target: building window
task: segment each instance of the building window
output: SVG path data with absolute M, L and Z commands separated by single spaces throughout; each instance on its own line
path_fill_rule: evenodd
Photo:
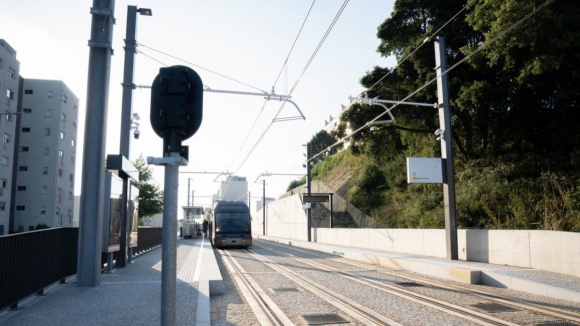
M 71 146 L 74 147 L 75 147 L 75 140 L 73 140 L 75 139 L 71 140 Z
M 5 118 L 7 121 L 11 121 L 12 119 L 12 114 L 7 114 L 6 113 Z
M 8 150 L 8 146 L 10 142 L 10 135 L 6 134 L 4 134 L 3 137 L 3 148 L 4 150 Z
M 48 98 L 51 99 L 53 98 L 53 91 L 48 91 Z
M 4 60 L 0 59 L 0 69 L 4 68 L 3 67 L 3 61 Z
M 61 203 L 61 190 L 59 187 L 57 190 L 57 202 L 60 203 Z
M 27 171 L 27 166 L 19 166 L 19 171 Z
M 2 156 L 2 165 L 7 166 L 8 166 L 8 157 L 4 156 Z
M 31 113 L 31 108 L 23 108 L 23 112 L 28 114 Z
M 48 156 L 49 154 L 49 149 L 50 148 L 46 147 L 44 149 L 44 156 Z
M 46 128 L 45 131 L 45 136 L 50 136 L 51 132 L 51 129 L 50 128 Z
M 16 206 L 16 210 L 19 211 L 23 211 L 25 210 L 25 206 L 23 205 L 18 205 L 20 206 Z
M 52 110 L 47 110 L 46 113 L 46 117 L 52 117 Z
M 66 116 L 63 112 L 61 115 L 61 119 L 64 123 L 66 120 Z
M 26 127 L 22 127 L 22 129 L 21 129 L 23 133 L 28 133 L 30 132 L 30 128 Z
M 48 167 L 43 167 L 43 175 L 48 175 Z
M 40 213 L 41 215 L 45 215 L 46 213 L 46 206 L 41 206 Z
M 7 180 L 5 179 L 1 179 L 1 188 L 6 188 L 7 184 Z
M 77 124 L 73 122 L 73 130 L 76 131 L 76 127 L 78 127 L 75 125 Z
M 59 161 L 62 166 L 63 163 L 63 158 L 64 152 L 61 150 L 59 150 Z
M 60 134 L 60 139 L 63 140 L 64 140 L 65 134 L 65 133 L 61 131 Z
M 9 89 L 6 89 L 6 105 L 9 106 L 10 106 L 10 102 L 14 100 L 14 92 Z
M 66 103 L 67 103 L 67 96 L 63 94 L 63 102 Z
M 69 200 L 72 200 L 73 198 L 73 194 L 70 190 L 69 192 Z
M 8 76 L 12 78 L 13 79 L 15 79 L 15 71 L 11 68 L 9 68 L 8 71 Z
M 74 188 L 74 175 L 72 174 L 69 175 L 70 187 L 73 188 Z
M 27 91 L 26 89 L 24 93 L 27 95 L 32 95 L 33 94 L 33 90 L 29 89 Z
M 26 191 L 26 186 L 18 186 L 17 189 L 19 191 Z
M 41 189 L 41 195 L 46 195 L 47 193 L 47 187 L 45 186 L 44 185 Z
M 29 147 L 25 146 L 21 146 L 20 149 L 21 152 L 27 152 L 29 151 Z
M 0 211 L 5 211 L 6 203 L 4 202 L 0 202 Z
M 62 169 L 58 169 L 58 177 L 62 177 Z
M 71 156 L 71 165 L 74 165 L 75 159 L 75 157 L 73 156 Z

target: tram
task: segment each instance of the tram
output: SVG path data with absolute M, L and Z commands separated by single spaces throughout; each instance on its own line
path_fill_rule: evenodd
M 252 245 L 251 224 L 249 208 L 245 202 L 233 201 L 219 201 L 216 204 L 212 213 L 211 222 L 209 226 L 211 242 L 213 246 L 218 248 L 223 247 L 248 247 Z

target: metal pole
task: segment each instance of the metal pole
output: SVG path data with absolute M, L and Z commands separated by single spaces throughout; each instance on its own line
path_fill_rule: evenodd
M 265 180 L 263 180 L 263 199 L 262 203 L 263 213 L 263 235 L 265 235 L 265 225 L 266 215 L 265 206 L 266 208 L 265 199 Z
M 330 228 L 333 228 L 333 193 L 331 193 L 329 194 L 330 200 Z
M 187 199 L 187 206 L 190 206 L 190 193 L 191 195 L 190 188 L 190 182 L 191 178 L 188 178 L 188 184 Z
M 163 222 L 162 239 L 162 278 L 161 301 L 161 325 L 168 326 L 173 326 L 176 322 L 176 269 L 177 235 L 177 223 L 178 187 L 179 164 L 168 164 L 165 166 L 164 189 Z M 179 153 L 169 153 L 170 156 L 179 156 Z
M 112 46 L 112 41 L 115 0 L 93 0 L 91 32 L 88 72 L 87 97 L 84 144 L 83 163 L 80 211 L 80 220 L 78 249 L 77 282 L 79 286 L 96 286 L 100 284 L 101 266 L 101 257 L 105 163 L 105 152 L 107 125 L 108 95 Z
M 307 191 L 307 195 L 310 196 L 311 194 L 311 190 L 310 161 L 309 162 L 310 156 L 309 143 L 307 143 L 306 146 L 306 169 L 307 173 L 306 175 Z M 311 208 L 307 208 L 307 241 L 310 242 L 311 240 Z
M 442 75 L 442 72 L 447 69 L 445 38 L 440 36 L 434 39 L 435 47 L 437 82 L 438 104 L 440 127 L 444 132 L 441 138 L 441 151 L 444 167 L 444 181 L 443 185 L 446 239 L 446 247 L 447 259 L 454 260 L 458 259 L 457 227 L 456 218 L 456 211 L 454 160 L 452 140 L 452 132 L 450 112 L 450 104 L 448 86 L 448 74 Z
M 130 152 L 130 134 L 132 107 L 133 83 L 135 61 L 136 43 L 137 13 L 137 6 L 128 6 L 125 42 L 124 71 L 122 99 L 121 122 L 120 145 L 120 154 L 129 160 Z M 128 234 L 127 230 L 130 229 L 129 222 L 127 216 L 128 192 L 129 182 L 126 176 L 123 179 L 121 214 L 121 225 L 120 248 L 116 263 L 116 267 L 126 267 L 127 261 L 128 243 L 127 238 Z

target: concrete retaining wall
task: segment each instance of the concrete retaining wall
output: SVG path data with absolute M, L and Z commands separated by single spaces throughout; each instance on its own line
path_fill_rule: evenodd
M 463 260 L 539 269 L 580 277 L 580 233 L 532 230 L 458 230 L 459 259 Z M 312 233 L 312 241 L 321 243 L 384 251 L 446 258 L 445 231 L 441 229 L 341 229 L 313 228 Z M 266 236 L 307 241 L 306 218 L 299 195 L 294 195 L 271 203 L 266 208 Z M 255 235 L 262 235 L 262 210 L 253 215 L 252 230 Z

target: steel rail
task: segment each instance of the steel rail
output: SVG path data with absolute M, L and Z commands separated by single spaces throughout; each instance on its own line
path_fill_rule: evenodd
M 239 264 L 226 250 L 218 249 L 224 258 L 224 263 L 229 270 L 234 272 L 234 279 L 242 291 L 242 293 L 259 321 L 261 325 L 268 325 L 264 322 L 268 321 L 275 325 L 279 326 L 283 325 L 286 326 L 295 325 L 288 318 L 264 292 Z
M 350 260 L 346 260 L 343 258 L 332 258 L 333 261 L 365 269 L 369 271 L 377 271 L 383 274 L 398 277 L 426 285 L 445 289 L 458 291 L 463 294 L 476 296 L 482 298 L 522 309 L 529 310 L 534 312 L 568 320 L 574 322 L 580 322 L 580 313 L 578 313 L 554 307 L 537 304 L 515 298 L 505 297 L 500 296 L 483 291 L 470 288 L 458 285 L 454 285 L 417 276 L 409 275 L 403 272 L 393 271 L 382 266 L 374 265 L 371 267 L 367 264 L 357 262 Z M 328 258 L 327 256 L 319 255 L 307 250 L 294 247 L 289 247 L 272 243 L 273 246 L 282 247 L 321 258 Z
M 280 265 L 250 249 L 245 250 L 257 260 L 264 263 L 274 270 L 279 272 L 283 275 L 301 286 L 315 295 L 333 305 L 354 318 L 366 325 L 387 325 L 400 326 L 402 325 L 376 312 L 321 285 L 287 268 Z
M 359 283 L 400 297 L 431 308 L 436 309 L 455 316 L 483 325 L 502 325 L 517 326 L 517 324 L 506 321 L 466 308 L 449 303 L 420 294 L 405 290 L 393 285 L 388 285 L 383 282 L 377 281 L 358 275 L 347 272 L 341 271 L 335 268 L 322 264 L 313 262 L 305 259 L 299 258 L 287 253 L 276 250 L 265 248 L 267 250 L 280 254 L 285 255 L 291 258 L 311 266 L 325 271 L 329 271 L 346 278 Z

